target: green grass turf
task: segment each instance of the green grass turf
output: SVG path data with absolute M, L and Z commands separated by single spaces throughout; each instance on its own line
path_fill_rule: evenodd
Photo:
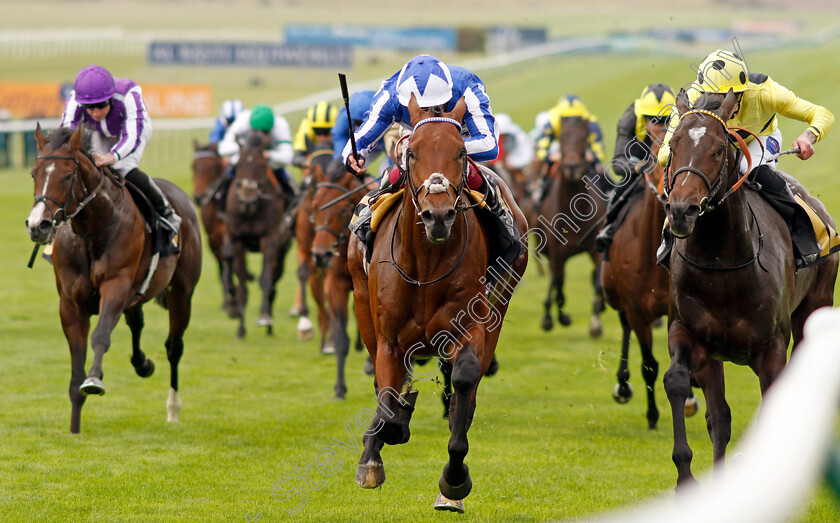
M 264 521 L 286 519 L 299 498 L 284 499 L 284 493 L 296 487 L 305 490 L 308 499 L 294 516 L 307 521 L 429 521 L 455 517 L 431 510 L 446 452 L 448 429 L 441 417 L 438 383 L 422 383 L 409 444 L 382 450 L 388 481 L 379 489 L 364 492 L 353 483 L 357 453 L 334 446 L 333 438 L 349 443 L 346 425 L 362 445 L 354 417 L 373 405 L 372 379 L 362 374 L 363 354 L 349 354 L 347 401 L 333 401 L 334 361 L 318 353 L 316 343 L 295 340 L 295 320 L 285 317 L 295 289 L 293 259 L 279 287 L 274 338 L 255 327 L 258 289 L 252 284 L 246 340 L 235 340 L 235 323 L 221 312 L 215 265 L 207 248 L 180 370 L 183 408 L 179 425 L 164 422 L 169 373 L 165 358 L 166 312 L 147 304 L 143 348 L 158 366 L 153 377 L 140 380 L 131 368 L 129 331 L 121 321 L 104 362 L 106 396 L 90 398 L 83 409 L 81 435 L 69 435 L 69 356 L 58 318 L 58 302 L 51 268 L 40 258 L 32 271 L 24 267 L 32 247 L 22 226 L 31 206 L 32 188 L 27 167 L 0 173 L 5 187 L 0 194 L 0 241 L 6 253 L 0 260 L 0 383 L 5 387 L 0 418 L 0 520 L 21 521 L 105 520 L 112 521 L 238 520 L 261 513 Z M 570 263 L 566 292 L 574 324 L 545 334 L 538 327 L 547 281 L 533 262 L 508 314 L 498 350 L 500 374 L 481 383 L 468 460 L 475 485 L 463 519 L 486 521 L 570 519 L 635 505 L 657 495 L 670 495 L 677 474 L 671 461 L 671 418 L 659 379 L 656 397 L 662 414 L 657 431 L 646 429 L 640 361 L 634 339 L 630 352 L 634 401 L 621 407 L 610 398 L 618 363 L 620 330 L 614 311 L 604 314 L 605 334 L 599 341 L 587 338 L 590 263 L 579 257 Z M 610 56 L 548 58 L 482 74 L 496 112 L 507 112 L 528 129 L 535 114 L 569 91 L 581 95 L 602 123 L 608 150 L 614 140 L 616 118 L 647 83 L 661 80 L 678 86 L 692 79 L 686 60 L 657 56 Z M 820 48 L 747 53 L 751 68 L 771 75 L 805 98 L 840 112 L 840 94 L 837 90 L 840 44 Z M 805 164 L 789 157 L 782 162 L 838 215 L 840 204 L 835 166 L 840 162 L 836 132 L 817 146 L 817 155 Z M 757 380 L 747 368 L 727 364 L 727 397 L 732 408 L 733 432 L 730 457 L 760 402 Z M 687 423 L 695 474 L 711 468 L 711 449 L 701 412 Z M 277 71 L 268 72 L 277 81 L 265 87 L 273 102 L 291 99 L 334 77 L 334 71 L 314 73 L 289 90 Z M 830 521 L 838 519 L 837 502 L 822 488 L 809 498 L 799 521 Z M 58 68 L 70 75 L 91 60 L 87 58 L 33 63 L 17 79 L 48 80 Z M 231 71 L 148 70 L 148 81 L 186 81 L 204 76 L 212 83 Z M 149 167 L 189 191 L 189 148 L 178 160 Z M 342 467 L 329 478 L 315 471 L 316 458 L 324 448 L 335 448 Z M 393 55 L 391 62 L 357 72 L 358 80 L 389 74 L 403 57 Z M 655 351 L 663 373 L 668 364 L 664 328 L 655 333 Z M 804 126 L 786 121 L 782 128 L 788 144 Z M 220 80 L 219 92 L 236 94 L 238 87 Z M 317 491 L 295 472 L 307 468 Z M 125 64 L 145 72 L 141 59 Z M 0 72 L 22 65 L 3 63 Z

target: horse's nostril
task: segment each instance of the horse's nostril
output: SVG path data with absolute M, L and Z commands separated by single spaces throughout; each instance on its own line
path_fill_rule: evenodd
M 432 222 L 433 220 L 433 216 L 432 212 L 428 210 L 425 210 L 420 213 L 421 219 L 422 219 L 424 223 L 428 224 Z
M 46 220 L 39 222 L 39 229 L 45 231 L 49 230 L 52 226 L 52 223 Z
M 686 211 L 685 213 L 687 218 L 695 218 L 699 216 L 700 211 L 700 207 L 697 205 L 690 205 Z

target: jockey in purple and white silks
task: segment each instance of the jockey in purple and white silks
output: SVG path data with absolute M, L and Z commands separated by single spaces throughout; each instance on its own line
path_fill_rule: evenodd
M 174 211 L 165 196 L 149 177 L 139 169 L 140 160 L 152 133 L 152 124 L 142 96 L 142 88 L 130 79 L 115 78 L 102 66 L 91 65 L 80 70 L 75 80 L 73 89 L 66 100 L 60 126 L 74 129 L 80 126 L 92 132 L 93 160 L 97 167 L 108 165 L 142 191 L 150 201 L 161 218 L 161 222 L 175 232 L 179 230 L 181 219 Z

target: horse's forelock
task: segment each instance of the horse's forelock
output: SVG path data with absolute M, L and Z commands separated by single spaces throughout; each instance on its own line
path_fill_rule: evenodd
M 693 108 L 712 111 L 719 109 L 723 103 L 725 95 L 713 93 L 702 93 L 695 102 Z
M 61 146 L 69 142 L 70 138 L 74 133 L 75 129 L 64 127 L 59 127 L 50 131 L 48 135 L 47 140 L 54 151 Z M 92 139 L 93 133 L 87 129 L 83 129 L 82 140 L 82 148 L 85 153 L 92 148 Z

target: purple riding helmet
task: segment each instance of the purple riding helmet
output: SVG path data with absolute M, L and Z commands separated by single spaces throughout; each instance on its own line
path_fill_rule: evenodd
M 115 93 L 115 85 L 113 77 L 105 68 L 95 65 L 91 65 L 80 70 L 75 80 L 74 86 L 76 101 L 81 104 L 94 104 L 106 101 L 112 98 Z

